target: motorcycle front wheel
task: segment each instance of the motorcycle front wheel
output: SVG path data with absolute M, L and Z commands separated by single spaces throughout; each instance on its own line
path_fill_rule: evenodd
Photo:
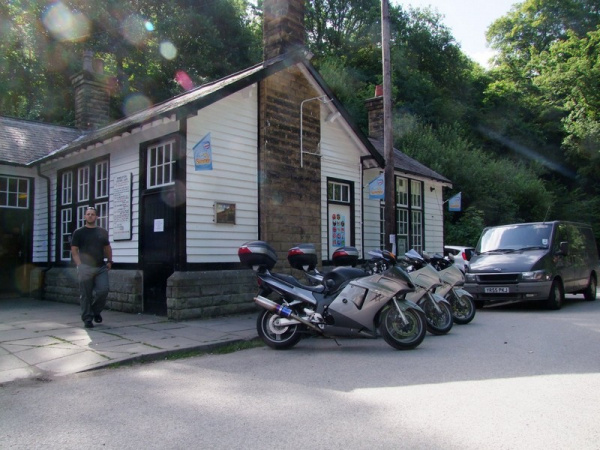
M 472 321 L 475 316 L 476 310 L 475 304 L 473 300 L 469 296 L 465 295 L 456 296 L 452 293 L 451 305 L 452 303 L 452 314 L 454 323 L 459 324 L 467 324 Z
M 431 334 L 438 335 L 443 335 L 449 332 L 453 325 L 453 318 L 450 306 L 444 302 L 438 302 L 439 311 L 433 300 L 428 300 L 419 306 L 421 306 L 425 312 L 427 323 L 427 329 Z
M 426 333 L 426 318 L 422 312 L 411 308 L 403 311 L 406 323 L 394 305 L 388 305 L 382 310 L 380 320 L 379 330 L 385 342 L 394 348 L 400 350 L 407 350 L 416 348 L 424 340 Z
M 257 332 L 265 344 L 274 349 L 280 350 L 291 348 L 299 342 L 301 338 L 301 333 L 298 325 L 277 326 L 276 321 L 281 317 L 269 311 L 265 310 L 258 315 L 257 322 Z

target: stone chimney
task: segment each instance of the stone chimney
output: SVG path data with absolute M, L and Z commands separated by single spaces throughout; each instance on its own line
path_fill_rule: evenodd
M 370 138 L 380 140 L 384 140 L 384 121 L 383 98 L 383 85 L 377 85 L 375 91 L 375 97 L 366 100 L 365 105 L 368 112 L 368 133 Z
M 104 72 L 102 60 L 93 58 L 93 52 L 85 50 L 83 58 L 83 70 L 77 74 L 70 78 L 75 91 L 75 101 L 76 127 L 82 130 L 92 130 L 100 128 L 109 123 L 109 93 Z
M 303 149 L 317 153 L 321 136 L 321 102 L 315 98 L 319 95 L 308 81 L 305 74 L 294 64 L 261 80 L 259 87 L 259 215 L 260 219 L 259 238 L 268 242 L 278 251 L 281 266 L 285 266 L 288 249 L 300 242 L 316 243 L 319 256 L 321 248 L 321 158 L 305 155 L 302 168 L 300 162 L 300 124 L 303 123 Z M 296 49 L 304 44 L 304 0 L 263 0 L 264 15 L 263 39 L 265 60 L 283 55 Z M 304 103 L 302 118 L 300 112 L 303 101 L 313 99 Z
M 305 42 L 304 15 L 304 0 L 265 0 L 263 4 L 263 59 L 266 60 L 283 54 L 296 48 L 303 47 Z

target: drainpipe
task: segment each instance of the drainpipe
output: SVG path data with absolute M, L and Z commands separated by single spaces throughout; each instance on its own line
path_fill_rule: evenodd
M 46 180 L 47 188 L 47 223 L 48 231 L 47 254 L 47 267 L 42 270 L 42 277 L 40 289 L 40 298 L 44 298 L 45 286 L 45 281 L 46 273 L 52 268 L 51 259 L 51 246 L 52 242 L 51 221 L 51 181 L 49 177 L 42 174 L 41 171 L 40 165 L 37 166 L 37 173 L 39 177 Z

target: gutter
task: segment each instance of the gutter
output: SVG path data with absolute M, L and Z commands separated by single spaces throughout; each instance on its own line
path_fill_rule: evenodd
M 45 277 L 47 272 L 52 268 L 51 257 L 51 245 L 52 241 L 51 220 L 51 181 L 49 177 L 42 174 L 41 171 L 41 165 L 36 165 L 38 176 L 46 180 L 47 190 L 47 223 L 48 231 L 47 254 L 47 267 L 42 270 L 43 277 L 42 277 L 40 289 L 40 298 L 44 298 L 45 284 Z

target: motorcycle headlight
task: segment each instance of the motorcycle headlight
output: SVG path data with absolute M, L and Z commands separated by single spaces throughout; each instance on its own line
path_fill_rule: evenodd
M 476 283 L 476 275 L 472 273 L 467 272 L 466 274 L 465 272 L 465 282 L 470 283 Z
M 525 281 L 545 281 L 549 280 L 549 277 L 545 270 L 536 270 L 538 271 L 533 271 L 523 272 L 522 275 L 522 280 Z

